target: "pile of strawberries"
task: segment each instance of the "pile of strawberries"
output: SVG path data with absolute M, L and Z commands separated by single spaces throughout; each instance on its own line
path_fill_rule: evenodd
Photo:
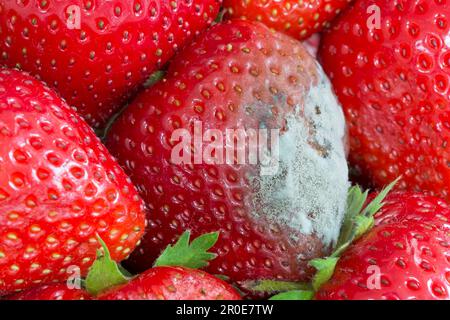
M 289 300 L 330 299 L 450 299 L 450 179 L 450 3 L 445 0 L 163 0 L 108 1 L 2 0 L 0 4 L 0 299 L 45 300 L 259 299 Z M 266 174 L 260 162 L 240 163 L 239 150 L 220 155 L 217 148 L 233 144 L 238 139 L 219 136 L 230 129 L 278 129 L 280 146 L 276 171 Z M 179 149 L 180 133 L 195 134 L 199 124 L 211 133 L 209 145 L 190 140 Z M 182 163 L 174 160 L 174 149 L 182 157 Z M 259 152 L 259 161 L 266 160 L 268 154 Z M 362 191 L 360 185 L 375 192 Z

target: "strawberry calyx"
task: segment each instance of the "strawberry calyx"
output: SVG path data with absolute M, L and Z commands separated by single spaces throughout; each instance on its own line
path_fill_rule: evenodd
M 357 185 L 350 188 L 348 192 L 347 201 L 347 207 L 340 235 L 334 250 L 328 257 L 312 259 L 308 264 L 315 268 L 316 272 L 310 284 L 298 283 L 296 289 L 292 288 L 296 286 L 294 282 L 289 282 L 266 280 L 260 281 L 257 286 L 253 286 L 251 290 L 262 292 L 272 292 L 276 291 L 281 292 L 270 298 L 273 300 L 309 300 L 313 299 L 314 295 L 320 288 L 325 283 L 332 277 L 337 263 L 342 254 L 352 243 L 370 230 L 374 224 L 374 216 L 384 205 L 383 201 L 396 184 L 402 178 L 399 177 L 383 189 L 370 203 L 365 206 L 366 201 L 369 194 L 369 190 L 364 191 Z
M 215 232 L 204 234 L 190 241 L 190 231 L 185 231 L 179 238 L 175 244 L 167 246 L 166 248 L 156 260 L 153 267 L 166 266 L 179 266 L 194 269 L 202 268 L 208 265 L 209 261 L 213 260 L 217 255 L 209 251 L 218 240 L 219 232 Z M 97 237 L 103 249 L 97 251 L 97 257 L 93 264 L 90 268 L 85 280 L 83 282 L 85 288 L 91 295 L 96 296 L 111 288 L 128 283 L 134 276 L 127 271 L 118 263 L 112 259 L 109 251 L 103 240 L 98 235 Z
M 190 232 L 187 231 L 183 233 L 175 244 L 167 246 L 166 248 L 156 260 L 153 267 L 162 266 L 183 266 L 188 268 L 195 269 L 206 267 L 211 260 L 215 259 L 217 255 L 207 251 L 214 246 L 217 241 L 219 236 L 219 232 L 214 232 L 201 235 L 190 242 Z
M 310 290 L 291 290 L 293 291 L 282 292 L 276 295 L 268 299 L 270 300 L 312 300 L 314 296 L 314 292 Z
M 265 293 L 269 293 L 273 294 L 278 293 L 270 298 L 269 300 L 312 300 L 313 291 L 310 283 L 295 282 L 291 281 L 273 280 L 257 280 L 255 281 L 247 281 L 242 284 L 243 287 L 249 291 Z
M 127 275 L 125 270 L 117 263 L 111 259 L 110 253 L 104 241 L 97 235 L 98 240 L 101 244 L 103 250 L 97 250 L 97 257 L 89 271 L 84 282 L 85 288 L 91 295 L 96 296 L 103 291 L 108 288 L 127 283 L 132 277 L 131 275 Z
M 248 290 L 256 292 L 274 293 L 278 292 L 297 291 L 306 291 L 311 290 L 311 283 L 306 283 L 289 281 L 275 280 L 270 280 L 265 280 L 247 281 L 243 283 L 243 287 Z
M 154 72 L 148 77 L 148 78 L 144 84 L 144 88 L 150 88 L 163 79 L 166 73 L 164 70 L 159 70 Z
M 218 14 L 213 24 L 217 24 L 223 22 L 225 14 L 226 14 L 227 10 L 228 9 L 222 9 Z

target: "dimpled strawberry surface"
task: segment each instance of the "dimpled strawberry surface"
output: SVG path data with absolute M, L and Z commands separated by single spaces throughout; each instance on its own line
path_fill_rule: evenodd
M 295 300 L 450 300 L 450 155 L 449 150 L 450 0 L 0 0 L 0 300 L 96 300 L 84 303 L 103 303 L 107 300 L 233 300 L 252 299 Z M 176 315 L 251 314 L 290 310 L 272 304 L 242 303 L 222 304 L 222 310 L 182 302 L 176 309 Z
M 449 25 L 448 21 L 450 11 L 448 1 L 423 1 L 359 0 L 339 17 L 323 36 L 319 56 L 325 71 L 330 78 L 346 115 L 349 132 L 350 151 L 349 160 L 360 180 L 376 187 L 382 187 L 402 175 L 398 187 L 411 191 L 423 191 L 449 200 L 450 158 L 448 143 L 450 138 L 449 129 L 449 74 L 450 60 Z
M 107 1 L 103 0 L 89 1 L 74 0 L 68 1 L 49 0 L 43 1 L 30 0 L 25 1 L 5 0 L 0 3 L 0 65 L 11 67 L 18 67 L 45 81 L 50 86 L 54 88 L 94 127 L 102 127 L 107 121 L 137 90 L 151 73 L 158 68 L 162 67 L 173 54 L 213 21 L 218 12 L 221 3 L 217 0 L 169 1 L 138 0 L 134 1 Z
M 131 182 L 88 125 L 53 92 L 39 81 L 26 74 L 13 70 L 0 70 L 0 295 L 52 281 L 65 280 L 70 274 L 71 267 L 75 267 L 81 275 L 85 273 L 94 260 L 98 246 L 97 236 L 101 236 L 111 249 L 113 258 L 120 261 L 130 254 L 144 232 L 145 220 L 143 204 Z

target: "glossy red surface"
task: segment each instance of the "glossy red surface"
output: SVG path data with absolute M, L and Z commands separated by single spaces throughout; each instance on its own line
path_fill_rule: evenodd
M 96 251 L 100 246 L 96 238 L 97 234 L 105 241 L 114 259 L 120 261 L 129 255 L 143 234 L 145 223 L 143 204 L 131 182 L 95 135 L 91 128 L 52 91 L 34 78 L 16 71 L 2 69 L 0 73 L 0 295 L 56 280 L 62 281 L 75 272 L 74 266 L 82 276 L 96 258 Z
M 103 0 L 91 1 L 62 1 L 52 0 L 44 1 L 28 0 L 24 1 L 6 0 L 0 3 L 0 64 L 12 67 L 18 66 L 45 81 L 49 86 L 53 87 L 93 126 L 100 127 L 131 97 L 150 74 L 164 65 L 177 49 L 183 46 L 214 20 L 218 12 L 220 0 L 170 1 L 107 1 Z M 80 26 L 76 27 L 68 13 L 73 6 L 79 8 Z
M 422 191 L 450 200 L 450 150 L 448 145 L 450 138 L 449 80 L 450 52 L 449 6 L 447 1 L 359 0 L 336 20 L 331 29 L 323 34 L 319 58 L 332 83 L 345 112 L 349 129 L 350 155 L 349 159 L 360 178 L 378 187 L 386 185 L 402 174 L 399 188 L 414 191 Z M 378 8 L 379 27 L 369 28 L 376 17 L 376 12 L 367 13 L 370 6 Z
M 227 10 L 226 18 L 227 17 L 261 22 L 273 29 L 284 33 L 301 40 L 305 39 L 317 32 L 319 32 L 331 22 L 352 0 L 315 0 L 299 1 L 261 0 L 224 0 L 224 6 Z

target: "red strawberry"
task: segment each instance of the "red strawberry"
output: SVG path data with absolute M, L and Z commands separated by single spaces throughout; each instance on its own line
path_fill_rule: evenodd
M 346 114 L 350 138 L 350 162 L 362 176 L 366 176 L 376 186 L 384 185 L 399 175 L 403 176 L 400 188 L 415 191 L 422 190 L 449 200 L 450 186 L 450 153 L 448 145 L 450 140 L 449 95 L 450 46 L 447 40 L 450 34 L 446 14 L 450 13 L 449 5 L 444 1 L 357 0 L 351 9 L 347 10 L 324 35 L 319 54 L 325 70 L 331 79 L 335 90 Z
M 52 284 L 45 285 L 38 287 L 32 288 L 14 295 L 8 296 L 6 300 L 91 300 L 92 298 L 88 293 L 81 289 L 70 289 L 66 283 L 54 283 Z
M 233 18 L 237 18 L 262 22 L 273 29 L 287 34 L 298 39 L 304 39 L 328 26 L 330 21 L 334 19 L 352 0 L 318 0 L 296 1 L 264 0 L 224 0 L 224 6 L 227 10 L 227 16 Z
M 239 294 L 227 283 L 200 270 L 191 269 L 206 265 L 215 255 L 207 252 L 217 240 L 218 233 L 205 234 L 189 243 L 190 232 L 185 232 L 176 245 L 167 248 L 158 259 L 154 267 L 131 279 L 123 274 L 115 263 L 110 259 L 108 249 L 104 247 L 106 254 L 98 259 L 92 267 L 85 282 L 87 287 L 86 291 L 82 289 L 74 290 L 68 289 L 66 284 L 57 284 L 34 289 L 9 297 L 10 300 L 52 300 L 69 298 L 91 297 L 87 291 L 101 300 L 240 300 Z M 176 264 L 181 266 L 172 266 Z
M 172 56 L 176 49 L 182 46 L 213 21 L 218 12 L 221 0 L 161 1 L 140 0 L 136 1 L 87 1 L 75 0 L 69 1 L 39 0 L 25 1 L 6 0 L 0 3 L 0 63 L 10 67 L 18 66 L 45 81 L 54 88 L 93 126 L 103 126 L 105 122 L 156 68 L 160 67 Z
M 240 300 L 239 294 L 227 283 L 219 279 L 200 270 L 196 270 L 179 267 L 157 267 L 148 270 L 126 284 L 112 289 L 104 294 L 100 295 L 97 299 L 104 300 Z
M 231 287 L 227 283 L 200 270 L 196 270 L 179 267 L 157 267 L 148 270 L 128 283 L 117 288 L 114 288 L 97 298 L 101 300 L 240 300 L 239 294 Z M 94 299 L 91 295 L 81 289 L 69 289 L 65 283 L 58 283 L 30 289 L 12 296 L 8 296 L 8 300 L 89 300 Z
M 129 255 L 142 235 L 145 224 L 143 205 L 133 185 L 87 124 L 52 91 L 33 78 L 17 71 L 2 69 L 0 76 L 0 295 L 49 281 L 67 279 L 69 266 L 78 266 L 83 274 L 94 261 L 96 249 L 99 245 L 95 234 L 102 236 L 110 248 L 114 259 L 120 261 Z
M 307 278 L 311 274 L 306 261 L 325 254 L 337 237 L 345 206 L 345 197 L 348 186 L 344 147 L 344 123 L 342 113 L 318 64 L 297 41 L 287 36 L 272 32 L 262 24 L 237 20 L 214 26 L 173 60 L 165 79 L 141 94 L 127 109 L 112 127 L 107 137 L 107 144 L 127 170 L 151 210 L 147 235 L 126 266 L 136 271 L 146 270 L 163 247 L 175 240 L 185 229 L 190 229 L 196 235 L 215 230 L 222 230 L 221 237 L 216 247 L 219 257 L 210 264 L 208 271 L 226 275 L 243 286 L 250 280 L 271 279 L 299 280 Z M 260 163 L 250 164 L 247 160 L 237 163 L 236 158 L 226 161 L 223 150 L 216 150 L 212 153 L 224 159 L 200 159 L 202 163 L 192 164 L 191 141 L 187 142 L 183 153 L 190 159 L 184 163 L 174 162 L 173 151 L 183 143 L 172 135 L 183 129 L 190 135 L 200 121 L 205 135 L 211 128 L 219 131 L 218 141 L 226 145 L 225 130 L 280 129 L 278 166 L 272 173 L 264 174 L 265 166 Z M 248 139 L 236 147 L 249 150 Z M 206 137 L 200 146 L 206 151 L 209 144 Z
M 382 209 L 375 217 L 375 227 L 344 252 L 338 262 L 333 276 L 330 281 L 323 286 L 316 295 L 316 299 L 349 299 L 354 300 L 377 299 L 450 299 L 450 207 L 443 201 L 433 197 L 410 193 L 405 194 L 392 194 L 388 196 Z

